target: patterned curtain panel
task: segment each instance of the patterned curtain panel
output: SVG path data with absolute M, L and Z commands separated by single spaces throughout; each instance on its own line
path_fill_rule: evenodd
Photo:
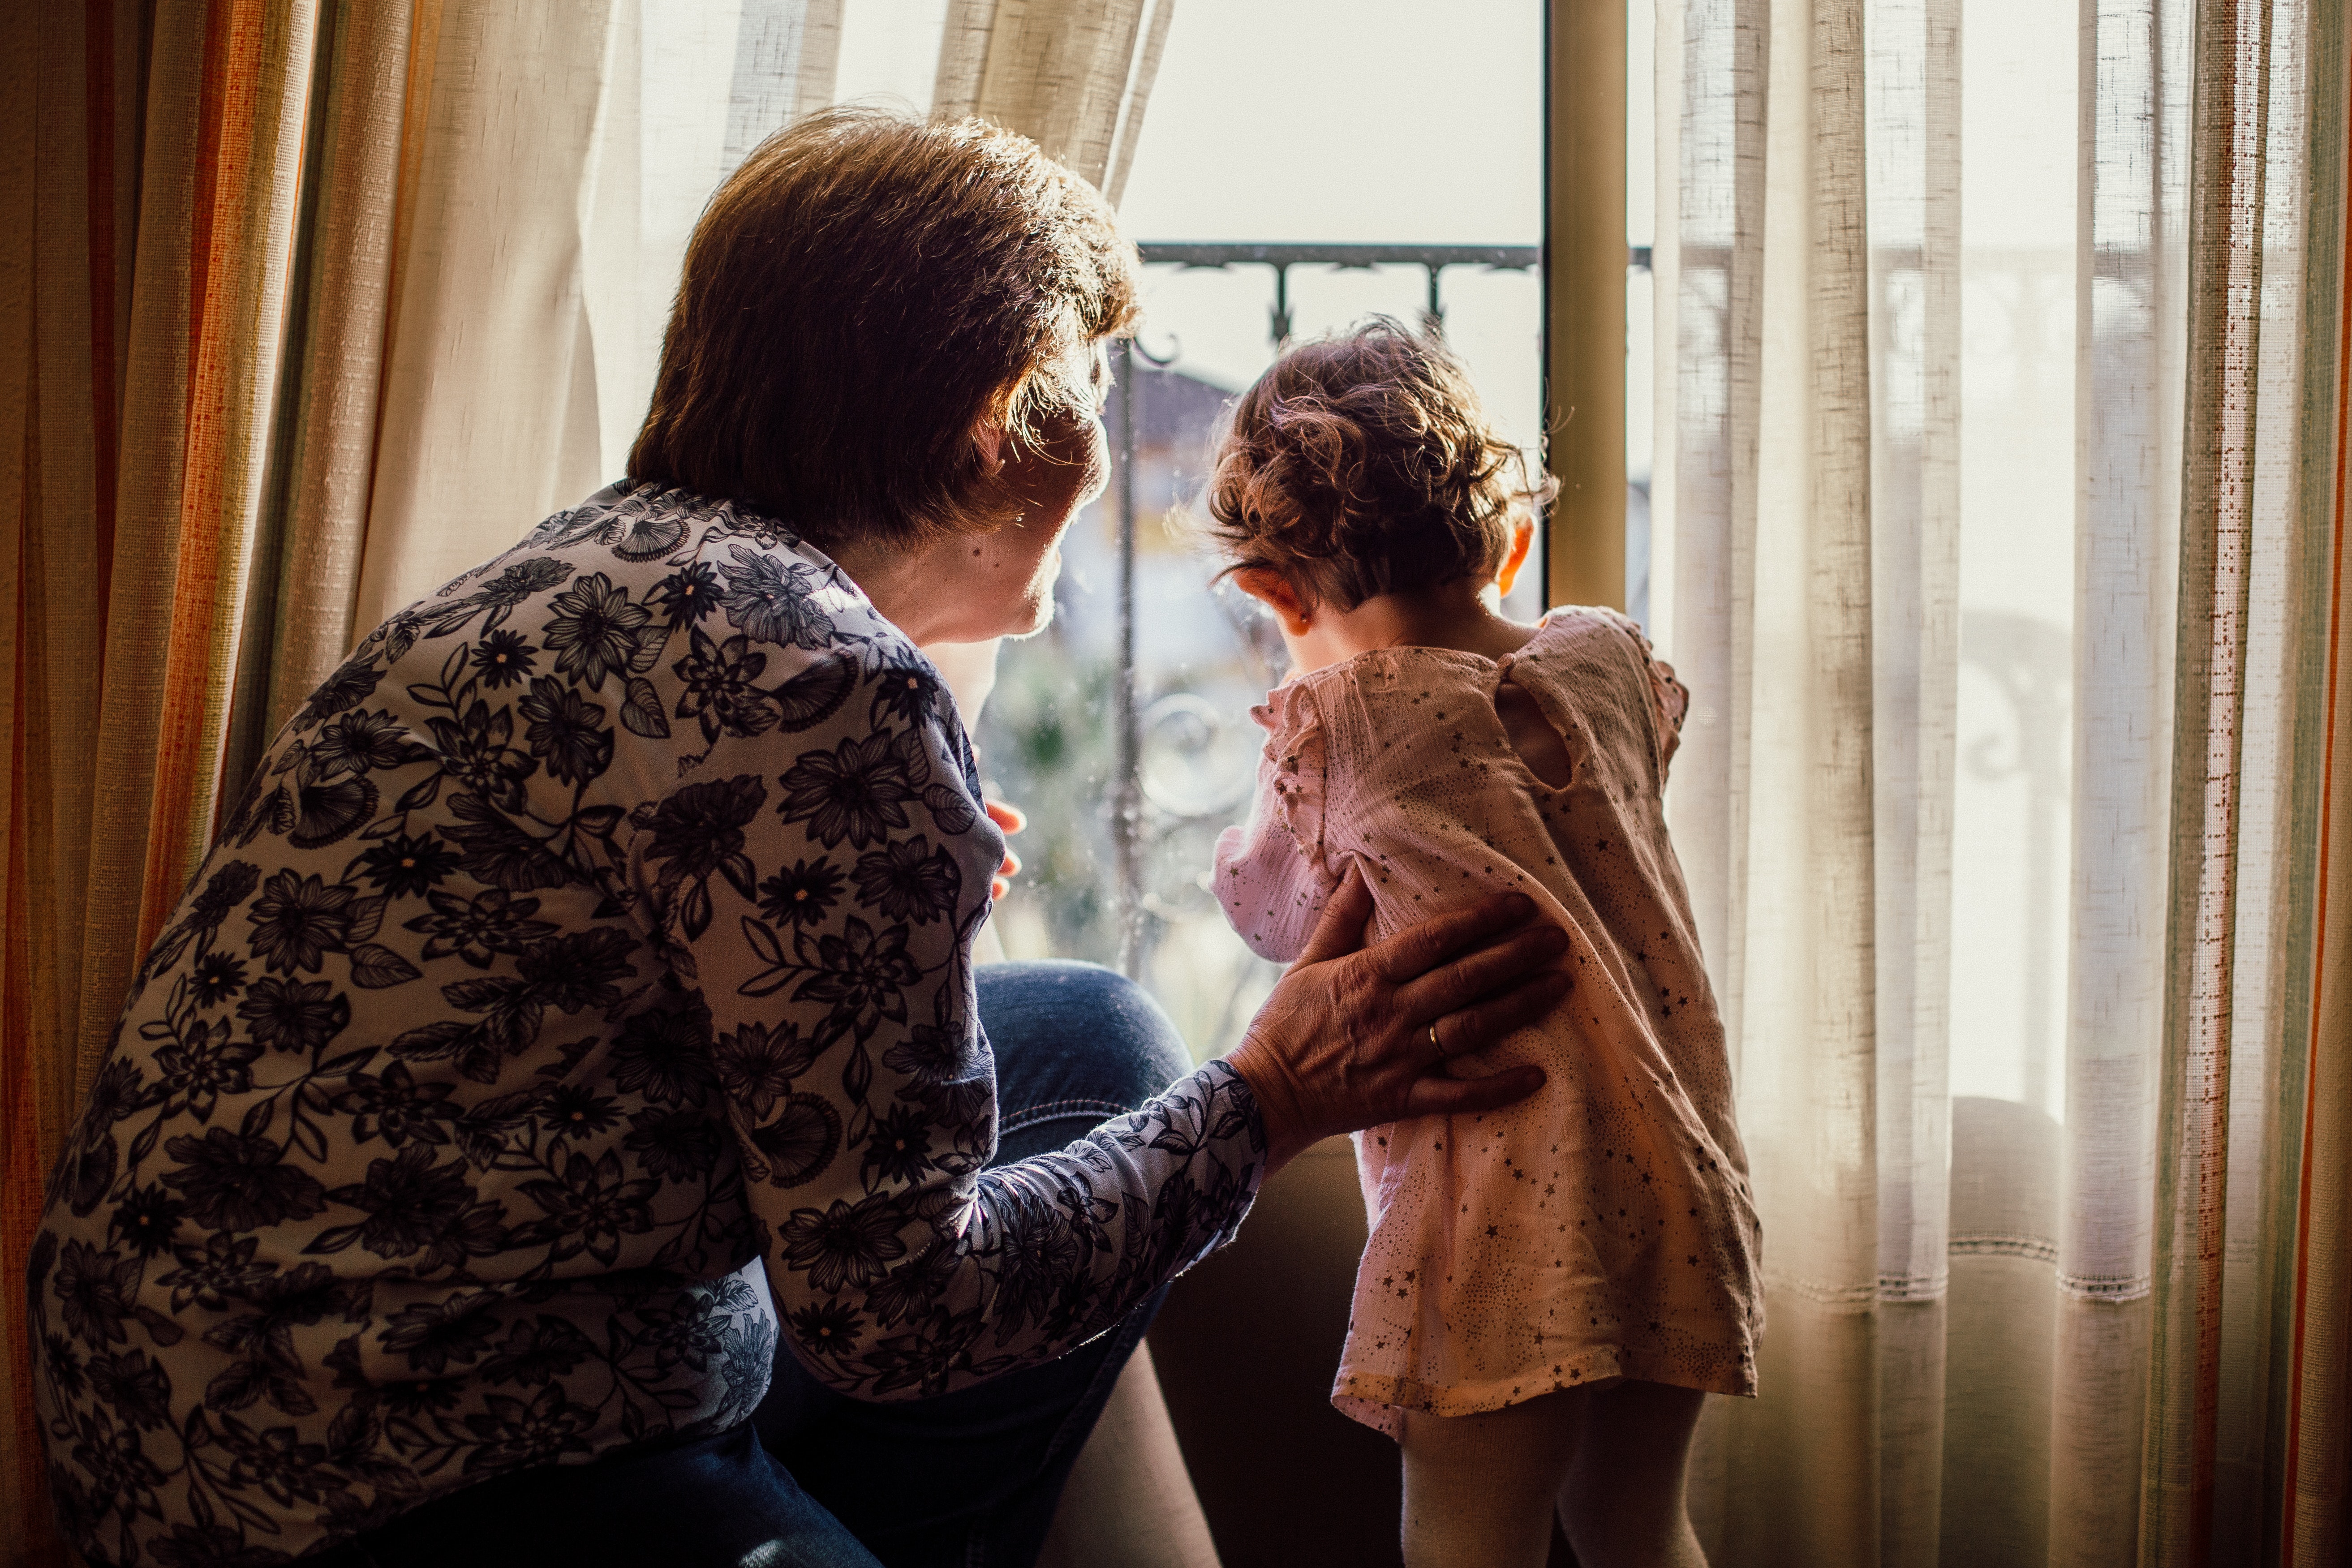
M 1715 1409 L 1703 1434 L 1692 1506 L 1717 1561 L 1747 1563 L 2317 1563 L 2345 1557 L 2347 1098 L 2351 730 L 2345 586 L 2347 37 L 2340 8 L 2294 0 L 2084 0 L 2079 10 L 1975 0 L 1661 0 L 1655 631 L 1696 697 L 1669 806 L 1738 1056 L 1742 1115 L 1764 1216 L 1769 1315 L 1759 1401 Z
M 843 0 L 48 0 L 11 12 L 12 68 L 0 82 L 0 1565 L 60 1564 L 24 1374 L 27 1351 L 18 1289 L 43 1182 L 116 1020 L 129 976 L 209 838 L 222 790 L 237 788 L 273 731 L 366 628 L 616 475 L 645 405 L 687 235 L 708 191 L 766 133 L 835 97 L 846 18 Z M 960 3 L 919 47 L 938 49 L 943 112 L 982 112 L 1024 129 L 1114 191 L 1131 151 L 1171 5 Z

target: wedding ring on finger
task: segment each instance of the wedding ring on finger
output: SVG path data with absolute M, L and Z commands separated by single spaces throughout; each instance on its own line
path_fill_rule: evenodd
M 1436 1021 L 1433 1020 L 1429 1026 L 1429 1035 L 1433 1047 L 1442 1058 L 1446 1055 L 1439 1037 Z

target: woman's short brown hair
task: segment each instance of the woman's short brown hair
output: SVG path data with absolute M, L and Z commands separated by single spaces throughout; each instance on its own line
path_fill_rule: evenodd
M 1510 548 L 1513 512 L 1523 501 L 1549 499 L 1550 485 L 1528 486 L 1522 456 L 1489 420 L 1459 360 L 1436 340 L 1412 333 L 1391 319 L 1377 316 L 1353 331 L 1292 348 L 1236 400 L 1219 440 L 1205 493 L 1212 536 L 1232 564 L 1227 570 L 1271 569 L 1306 600 L 1348 610 L 1378 595 L 1496 572 Z
M 647 416 L 629 457 L 629 477 L 740 502 L 782 520 L 820 545 L 850 538 L 908 544 L 971 524 L 982 467 L 969 433 L 982 417 L 996 419 L 1017 444 L 1038 441 L 1042 417 L 1087 408 L 1096 393 L 1065 371 L 1071 350 L 1128 328 L 1136 310 L 1138 257 L 1103 197 L 1023 136 L 977 120 L 934 125 L 874 109 L 837 109 L 813 114 L 764 141 L 710 197 L 690 240 Z

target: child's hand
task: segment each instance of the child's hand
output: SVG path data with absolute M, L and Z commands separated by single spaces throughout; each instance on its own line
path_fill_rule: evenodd
M 983 809 L 1008 837 L 1024 830 L 1026 823 L 1025 814 L 1011 805 L 991 798 L 983 797 Z M 1008 849 L 998 871 L 990 883 L 992 900 L 1002 900 L 1009 892 L 1012 878 L 1021 869 L 1021 860 Z
M 1544 1083 L 1542 1070 L 1528 1065 L 1475 1079 L 1454 1079 L 1446 1071 L 1447 1059 L 1482 1048 L 1547 1013 L 1569 989 L 1570 978 L 1555 963 L 1570 943 L 1560 926 L 1535 919 L 1536 905 L 1522 894 L 1499 894 L 1430 918 L 1366 949 L 1362 939 L 1374 905 L 1353 866 L 1329 900 L 1307 948 L 1277 984 L 1227 1062 L 1251 1085 L 1265 1118 L 1269 1173 L 1322 1137 L 1413 1117 L 1481 1111 L 1522 1100 Z

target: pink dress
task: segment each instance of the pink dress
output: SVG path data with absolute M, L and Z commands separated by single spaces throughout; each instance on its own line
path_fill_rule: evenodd
M 1345 1414 L 1395 1435 L 1401 1407 L 1455 1416 L 1491 1409 L 1616 1375 L 1730 1394 L 1753 1394 L 1761 1308 L 1759 1230 L 1735 1121 L 1726 1047 L 1660 800 L 1686 695 L 1631 622 L 1607 609 L 1555 610 L 1524 648 L 1501 661 L 1433 647 L 1375 650 L 1291 681 L 1253 714 L 1269 733 L 1252 822 L 1226 831 L 1216 847 L 1216 889 L 1230 921 L 1256 952 L 1282 963 L 1296 957 L 1351 858 L 1370 882 L 1376 937 L 1496 889 L 1521 889 L 1571 934 L 1572 991 L 1552 1016 L 1455 1064 L 1465 1075 L 1534 1060 L 1549 1073 L 1538 1095 L 1497 1112 L 1396 1122 L 1355 1136 L 1370 1227 L 1333 1400 Z M 1525 691 L 1565 741 L 1573 773 L 1559 790 L 1537 778 L 1510 744 L 1494 699 L 1506 679 Z

